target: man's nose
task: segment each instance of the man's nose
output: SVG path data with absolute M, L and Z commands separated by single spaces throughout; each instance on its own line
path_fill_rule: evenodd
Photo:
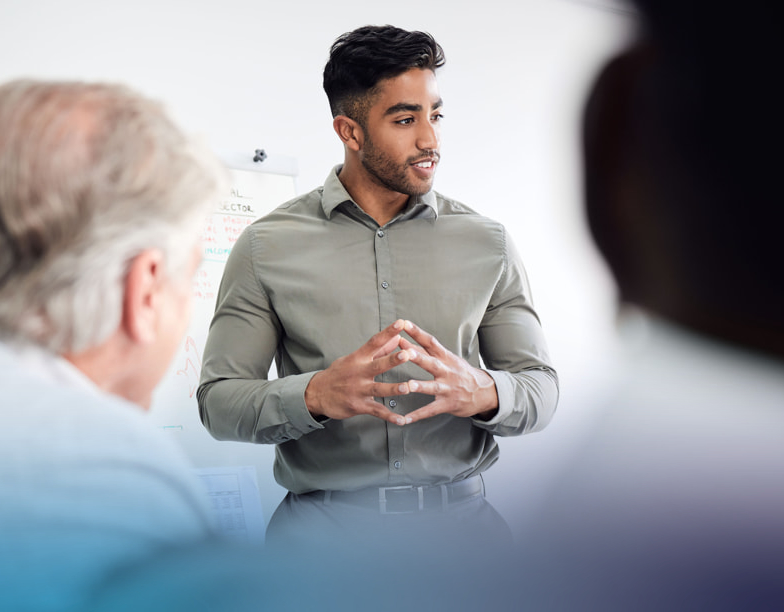
M 417 147 L 421 150 L 435 150 L 439 148 L 440 138 L 439 127 L 431 122 L 424 122 L 420 124 L 420 130 L 418 134 Z

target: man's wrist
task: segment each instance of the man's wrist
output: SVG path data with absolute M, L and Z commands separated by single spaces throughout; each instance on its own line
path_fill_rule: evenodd
M 482 421 L 489 421 L 493 419 L 498 413 L 498 407 L 492 409 L 478 413 L 472 418 Z
M 474 415 L 477 420 L 488 421 L 495 417 L 498 413 L 499 403 L 498 395 L 494 379 L 490 374 L 483 370 L 477 370 L 481 373 L 480 384 L 481 396 L 485 400 L 479 403 L 482 406 L 487 406 Z
M 303 395 L 305 406 L 309 413 L 318 420 L 318 417 L 324 416 L 324 414 L 321 410 L 319 403 L 320 394 L 317 390 L 317 379 L 323 372 L 318 372 L 312 376 L 306 387 Z M 314 381 L 316 382 L 314 386 Z

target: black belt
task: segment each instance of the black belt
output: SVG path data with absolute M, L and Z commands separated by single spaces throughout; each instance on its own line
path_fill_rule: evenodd
M 481 476 L 475 476 L 464 480 L 440 485 L 431 485 L 423 486 L 409 485 L 386 487 L 372 487 L 351 491 L 315 491 L 307 495 L 322 496 L 325 504 L 337 502 L 378 510 L 382 514 L 406 514 L 427 511 L 445 511 L 451 505 L 484 495 L 484 488 Z

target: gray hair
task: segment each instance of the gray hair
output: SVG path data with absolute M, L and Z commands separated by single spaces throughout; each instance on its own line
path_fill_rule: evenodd
M 173 278 L 181 276 L 196 244 L 208 210 L 216 204 L 225 185 L 225 171 L 210 153 L 185 136 L 166 115 L 161 106 L 120 85 L 20 80 L 0 86 L 0 337 L 30 341 L 59 353 L 77 353 L 100 343 L 119 327 L 123 306 L 124 284 L 131 262 L 146 249 L 157 248 L 164 253 L 167 273 Z

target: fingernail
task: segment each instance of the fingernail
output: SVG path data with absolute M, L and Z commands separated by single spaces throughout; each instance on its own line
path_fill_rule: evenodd
M 413 381 L 408 383 L 408 387 L 410 391 L 415 391 L 418 389 L 418 385 L 417 383 Z
M 413 350 L 409 350 L 408 352 L 411 359 L 415 359 L 417 357 L 417 353 Z
M 406 384 L 403 384 L 399 385 L 399 392 L 404 394 L 407 393 L 408 393 L 408 385 Z
M 410 330 L 412 328 L 412 324 L 410 321 L 406 320 L 404 322 L 404 327 L 406 330 Z
M 398 417 L 396 420 L 398 425 L 403 426 L 407 423 L 407 419 L 402 417 Z
M 405 424 L 409 424 L 412 423 L 412 419 L 410 417 L 406 417 L 405 420 Z
M 405 326 L 405 321 L 401 320 L 397 320 L 394 324 L 394 328 L 400 330 L 400 329 L 404 329 L 406 325 Z

